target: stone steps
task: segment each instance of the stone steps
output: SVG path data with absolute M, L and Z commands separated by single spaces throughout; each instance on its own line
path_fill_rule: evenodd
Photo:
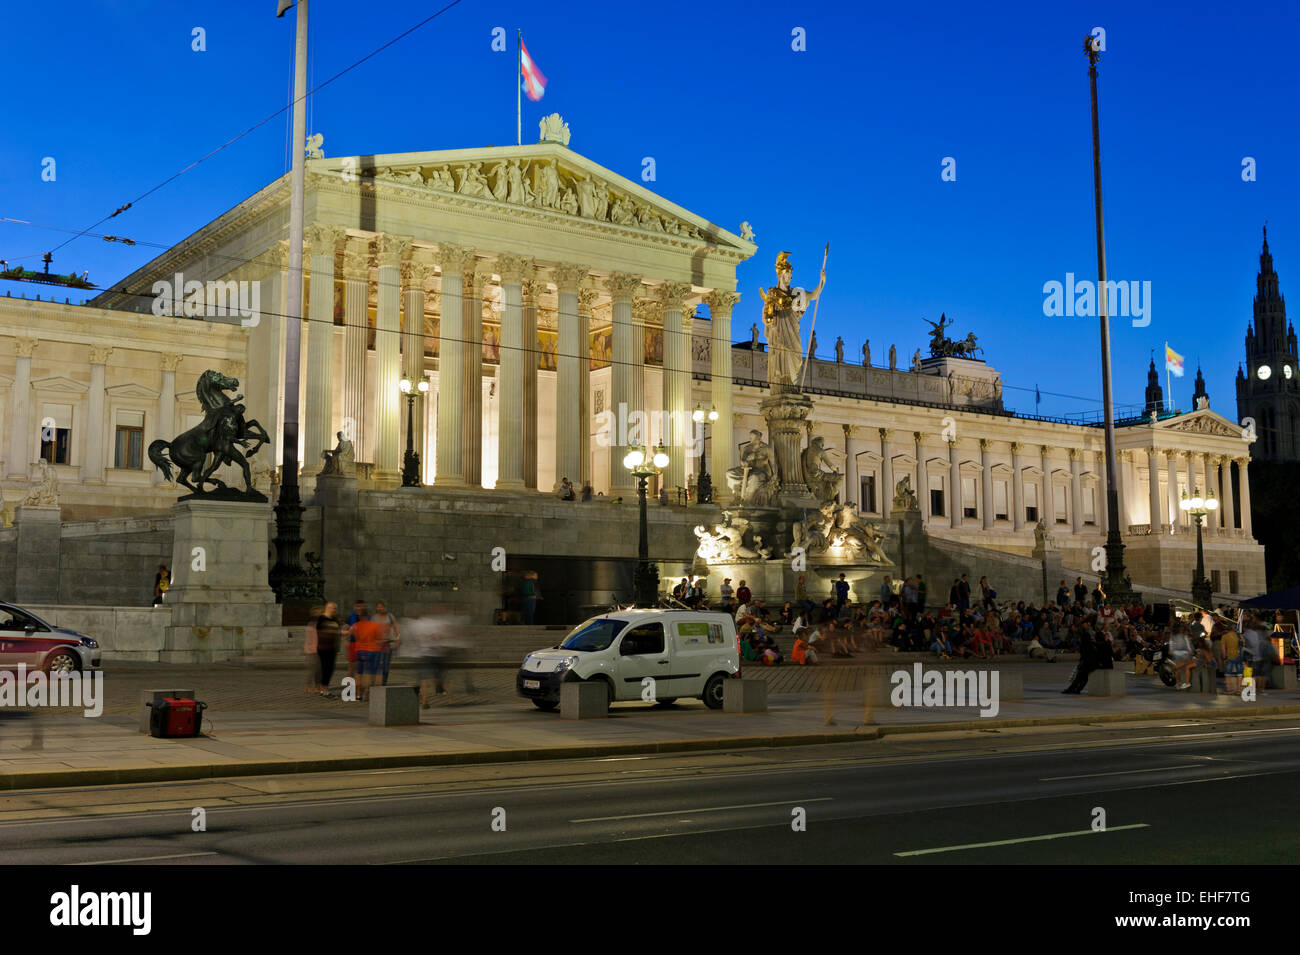
M 542 627 L 500 626 L 475 626 L 464 628 L 460 635 L 470 646 L 459 662 L 479 666 L 518 666 L 527 653 L 556 645 L 565 635 L 567 630 Z M 300 628 L 291 628 L 294 635 L 284 647 L 260 648 L 245 652 L 242 658 L 243 662 L 256 665 L 277 664 L 297 665 L 301 660 L 303 642 Z M 400 662 L 410 658 L 398 657 Z

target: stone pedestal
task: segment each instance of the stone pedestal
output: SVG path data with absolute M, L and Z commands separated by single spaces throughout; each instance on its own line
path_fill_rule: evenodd
M 397 726 L 414 725 L 420 722 L 419 686 L 394 684 L 370 687 L 368 700 L 369 706 L 368 721 L 371 726 Z
M 803 474 L 802 455 L 806 430 L 804 422 L 813 410 L 813 400 L 801 394 L 782 394 L 766 397 L 760 403 L 760 409 L 768 424 L 769 438 L 776 459 L 780 492 L 783 504 L 815 507 L 816 503 L 805 482 Z
M 1122 671 L 1115 669 L 1100 669 L 1092 672 L 1088 678 L 1087 691 L 1089 696 L 1098 697 L 1113 697 L 1126 695 L 1125 676 Z
M 1294 690 L 1300 688 L 1300 680 L 1294 665 L 1289 665 L 1274 664 L 1268 678 L 1268 689 L 1281 689 Z
M 171 585 L 164 601 L 171 611 L 171 624 L 166 628 L 160 662 L 206 663 L 240 659 L 246 651 L 285 645 L 285 630 L 280 626 L 281 612 L 268 583 L 271 506 L 266 503 L 223 502 L 198 499 L 179 502 L 172 508 L 174 531 Z
M 1018 701 L 1024 699 L 1024 686 L 1023 673 L 1018 670 L 998 669 L 999 687 L 998 697 L 1000 702 L 1009 701 Z
M 16 507 L 14 524 L 18 531 L 13 600 L 20 604 L 59 604 L 58 586 L 60 571 L 61 509 L 57 506 L 37 506 L 24 504 Z
M 765 680 L 757 679 L 729 679 L 724 682 L 724 713 L 751 713 L 766 712 L 767 685 Z
M 608 715 L 608 691 L 604 683 L 599 681 L 585 682 L 574 681 L 562 683 L 560 708 L 562 719 L 580 719 L 603 718 Z
M 322 574 L 329 585 L 329 593 L 341 595 L 347 607 L 357 592 L 358 564 L 358 490 L 356 477 L 330 474 L 317 476 L 312 504 L 320 508 L 323 545 L 320 555 Z M 311 549 L 304 545 L 304 551 Z
M 1217 670 L 1207 667 L 1198 667 L 1192 669 L 1190 681 L 1190 692 L 1213 694 L 1217 694 Z

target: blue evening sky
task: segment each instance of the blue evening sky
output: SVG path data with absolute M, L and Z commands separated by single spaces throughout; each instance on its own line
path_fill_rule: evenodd
M 1088 412 L 1100 407 L 1097 321 L 1043 315 L 1043 283 L 1096 274 L 1087 68 L 1081 41 L 1094 26 L 1107 30 L 1099 77 L 1109 277 L 1152 284 L 1150 326 L 1116 318 L 1111 327 L 1117 405 L 1141 403 L 1149 352 L 1168 342 L 1187 357 L 1188 376 L 1174 382 L 1176 403 L 1187 409 L 1198 359 L 1216 411 L 1235 419 L 1234 377 L 1250 312 L 1264 220 L 1285 294 L 1300 291 L 1300 75 L 1292 55 L 1300 14 L 1296 2 L 1211 3 L 801 4 L 738 1 L 550 4 L 466 0 L 324 89 L 311 103 L 309 132 L 322 132 L 327 156 L 514 143 L 514 31 L 518 27 L 549 83 L 541 103 L 524 102 L 524 142 L 536 142 L 538 118 L 558 110 L 573 129 L 572 148 L 620 174 L 639 180 L 645 156 L 655 160 L 654 191 L 732 231 L 751 221 L 760 252 L 740 268 L 735 338 L 746 339 L 779 250 L 792 252 L 796 284 L 813 286 L 824 243 L 831 242 L 828 284 L 818 318 L 819 352 L 828 356 L 839 334 L 852 360 L 869 337 L 877 365 L 896 342 L 901 366 L 928 339 L 922 317 L 955 319 L 954 338 L 973 330 L 1004 377 L 1008 406 L 1032 413 L 1038 383 L 1044 415 Z M 0 223 L 0 258 L 39 269 L 39 255 L 68 238 L 88 226 L 287 104 L 294 14 L 275 20 L 273 0 L 73 0 L 9 6 L 0 35 L 7 122 L 0 148 L 0 216 L 35 224 Z M 287 111 L 94 231 L 135 238 L 135 248 L 83 237 L 58 250 L 53 268 L 108 285 L 180 240 L 287 170 Z M 442 3 L 312 1 L 312 79 L 319 83 L 439 9 Z M 492 29 L 500 26 L 512 37 L 509 53 L 491 51 Z M 49 287 L 5 282 L 6 292 L 49 295 Z M 1242 182 L 1243 157 L 1257 160 L 1257 182 Z M 956 159 L 956 182 L 941 181 L 942 158 Z M 41 181 L 43 158 L 55 158 L 57 181 Z M 206 30 L 206 52 L 191 50 L 193 27 Z M 795 27 L 806 31 L 806 51 L 791 50 Z

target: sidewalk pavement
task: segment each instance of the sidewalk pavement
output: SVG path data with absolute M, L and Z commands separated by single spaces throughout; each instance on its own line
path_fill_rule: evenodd
M 514 697 L 514 670 L 476 670 L 450 674 L 449 697 L 422 711 L 420 726 L 369 727 L 367 705 L 305 694 L 301 674 L 281 668 L 139 665 L 106 671 L 104 715 L 87 719 L 74 710 L 45 710 L 32 719 L 0 721 L 0 788 L 19 789 L 428 765 L 625 755 L 851 741 L 901 733 L 976 732 L 1015 727 L 1181 719 L 1201 720 L 1300 713 L 1300 691 L 1266 691 L 1255 701 L 1168 690 L 1149 677 L 1126 676 L 1128 696 L 1111 698 L 1061 695 L 1071 667 L 1006 660 L 997 666 L 1024 672 L 1024 700 L 1002 702 L 995 717 L 981 717 L 977 707 L 864 708 L 862 687 L 869 666 L 747 668 L 746 675 L 769 683 L 769 711 L 761 714 L 727 714 L 686 699 L 671 707 L 616 703 L 608 719 L 568 721 Z M 192 687 L 209 706 L 203 738 L 158 740 L 136 731 L 139 691 L 158 686 Z M 414 672 L 398 667 L 390 682 L 413 682 Z M 40 726 L 44 747 L 30 750 L 33 728 Z M 477 693 L 464 692 L 465 672 L 471 673 Z M 899 665 L 880 663 L 870 670 L 897 670 Z

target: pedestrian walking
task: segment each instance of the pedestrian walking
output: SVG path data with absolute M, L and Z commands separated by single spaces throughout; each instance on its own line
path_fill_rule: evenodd
M 400 645 L 400 631 L 397 621 L 387 610 L 386 604 L 382 601 L 376 603 L 376 611 L 373 617 L 375 621 L 385 628 L 386 641 L 381 653 L 380 665 L 383 685 L 387 685 L 393 656 Z
M 1225 675 L 1225 688 L 1227 692 L 1234 695 L 1240 693 L 1242 684 L 1242 675 L 1244 671 L 1244 659 L 1241 636 L 1234 630 L 1229 630 L 1224 634 L 1221 644 L 1221 653 L 1223 660 L 1223 671 Z
M 525 571 L 521 588 L 522 608 L 522 621 L 525 626 L 533 626 L 536 606 L 540 598 L 537 571 Z
M 358 701 L 367 701 L 370 688 L 378 683 L 382 674 L 382 650 L 386 643 L 386 626 L 370 617 L 366 617 L 357 621 L 351 628 L 355 639 L 358 697 Z
M 1070 684 L 1061 692 L 1068 694 L 1079 694 L 1086 687 L 1089 675 L 1096 667 L 1097 660 L 1096 649 L 1091 631 L 1084 625 L 1080 625 L 1078 632 L 1078 638 L 1080 658 L 1073 672 Z
M 316 622 L 323 613 L 323 606 L 315 606 L 311 608 L 309 619 L 305 628 L 304 654 L 307 667 L 307 678 L 305 692 L 318 694 L 322 692 L 321 679 L 321 663 L 318 651 L 319 645 L 316 626 Z
M 341 630 L 341 626 L 338 617 L 338 605 L 334 602 L 327 602 L 321 615 L 316 619 L 314 628 L 317 654 L 320 668 L 319 689 L 320 694 L 327 697 L 332 696 L 329 689 L 334 671 Z
M 358 622 L 369 618 L 368 604 L 365 600 L 358 598 L 354 603 L 354 608 L 347 620 L 346 636 L 347 646 L 348 676 L 355 679 L 357 675 L 357 666 L 356 655 L 357 651 L 356 638 L 353 629 Z

